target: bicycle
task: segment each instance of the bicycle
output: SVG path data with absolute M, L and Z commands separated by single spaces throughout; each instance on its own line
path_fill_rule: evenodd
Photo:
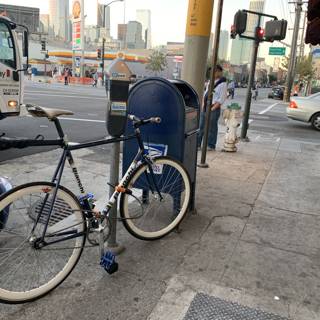
M 166 156 L 151 158 L 144 146 L 140 129 L 144 125 L 160 123 L 161 118 L 140 119 L 131 114 L 127 118 L 133 123 L 134 134 L 117 138 L 106 139 L 77 144 L 68 143 L 58 118 L 62 115 L 71 115 L 73 112 L 29 106 L 28 110 L 33 116 L 46 117 L 55 124 L 59 138 L 54 140 L 45 140 L 43 136 L 39 136 L 32 140 L 0 138 L 0 150 L 33 146 L 60 146 L 63 151 L 51 182 L 33 182 L 18 186 L 0 196 L 0 214 L 6 215 L 0 228 L 0 302 L 12 304 L 29 302 L 41 298 L 60 285 L 73 270 L 80 258 L 84 247 L 99 245 L 100 265 L 111 274 L 118 270 L 113 253 L 104 251 L 104 243 L 110 234 L 111 222 L 109 214 L 111 208 L 118 203 L 120 196 L 120 217 L 116 218 L 123 222 L 124 226 L 134 237 L 144 240 L 154 240 L 162 238 L 177 228 L 185 216 L 189 205 L 191 189 L 190 180 L 187 172 L 179 162 Z M 72 151 L 136 138 L 138 145 L 138 151 L 130 166 L 117 186 L 102 212 L 95 209 L 94 196 L 85 192 L 72 156 Z M 78 197 L 60 184 L 66 161 L 68 161 L 77 182 L 80 192 Z M 89 245 L 85 246 L 88 238 Z

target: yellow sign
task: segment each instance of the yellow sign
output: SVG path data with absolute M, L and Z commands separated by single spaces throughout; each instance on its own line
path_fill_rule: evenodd
M 81 4 L 79 0 L 74 0 L 72 6 L 72 10 L 73 20 L 76 21 L 80 21 L 81 15 Z
M 214 0 L 189 0 L 188 16 L 187 21 L 186 36 L 210 36 L 211 32 L 211 26 L 213 10 L 213 6 Z

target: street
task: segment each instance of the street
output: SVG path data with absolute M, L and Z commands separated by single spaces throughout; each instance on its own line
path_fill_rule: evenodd
M 81 142 L 103 138 L 107 135 L 105 123 L 106 95 L 103 88 L 92 88 L 91 86 L 81 87 L 69 87 L 58 85 L 50 85 L 38 83 L 32 83 L 26 82 L 24 102 L 39 105 L 44 107 L 53 108 L 66 109 L 74 112 L 74 116 L 64 117 L 61 118 L 61 123 L 63 128 L 71 141 Z M 57 134 L 54 124 L 44 118 L 21 117 L 21 118 L 14 117 L 5 119 L 0 124 L 0 131 L 5 133 L 9 137 L 18 137 L 33 138 L 40 134 L 49 139 L 56 138 Z M 43 151 L 50 150 L 50 148 L 36 147 L 38 148 L 29 148 L 22 150 L 10 150 L 0 155 L 0 161 L 14 158 Z
M 158 241 L 147 242 L 133 238 L 119 222 L 117 226 L 117 242 L 126 248 L 125 252 L 118 256 L 119 271 L 111 276 L 99 266 L 99 251 L 88 244 L 78 264 L 67 280 L 47 296 L 37 301 L 20 305 L 0 305 L 0 320 L 61 320 L 70 319 L 165 320 L 192 319 L 184 316 L 193 308 L 200 297 L 210 300 L 212 296 L 269 312 L 292 320 L 319 320 L 319 304 L 319 246 L 318 235 L 320 230 L 318 185 L 319 141 L 320 133 L 312 129 L 310 125 L 288 120 L 285 113 L 285 104 L 280 101 L 267 99 L 268 89 L 260 89 L 258 101 L 253 101 L 248 134 L 250 142 L 239 142 L 238 153 L 208 152 L 207 159 L 209 169 L 197 168 L 196 206 L 198 215 L 189 214 L 182 223 L 180 233 L 174 232 L 167 237 Z M 105 124 L 105 93 L 103 88 L 78 87 L 26 83 L 25 102 L 37 104 L 48 107 L 72 110 L 75 114 L 69 117 L 62 117 L 61 122 L 71 141 L 87 141 L 107 136 Z M 42 148 L 1 151 L 1 174 L 7 176 L 14 186 L 34 181 L 45 181 L 50 180 L 58 162 L 59 152 Z M 95 196 L 97 207 L 104 206 L 108 196 L 107 182 L 110 176 L 110 146 L 75 151 L 73 155 L 84 187 Z M 34 137 L 41 133 L 47 138 L 56 138 L 54 126 L 46 119 L 26 117 L 1 120 L 1 131 L 10 137 Z M 63 173 L 62 185 L 77 194 L 79 190 L 68 164 Z M 27 279 L 28 264 L 21 267 L 21 262 L 9 274 L 16 272 Z M 237 89 L 234 101 L 244 105 L 246 89 Z M 218 150 L 222 148 L 224 127 L 221 120 Z M 47 264 L 45 259 L 38 263 L 45 271 Z M 279 317 L 261 319 L 280 319 Z
M 46 84 L 26 82 L 24 103 L 29 103 L 51 108 L 67 109 L 74 112 L 74 116 L 62 117 L 61 121 L 63 128 L 67 134 L 70 141 L 79 142 L 83 142 L 102 138 L 108 135 L 105 126 L 106 102 L 106 96 L 104 88 L 94 88 L 90 86 L 81 87 L 79 86 L 65 86 L 57 84 L 50 85 Z M 275 135 L 282 138 L 287 138 L 312 142 L 317 142 L 320 136 L 320 132 L 313 130 L 309 124 L 301 123 L 287 119 L 285 112 L 286 105 L 281 101 L 266 98 L 270 89 L 260 89 L 258 100 L 252 102 L 250 121 L 250 130 L 256 130 Z M 33 138 L 40 134 L 48 139 L 57 137 L 54 125 L 44 118 L 21 117 L 21 118 L 14 117 L 5 119 L 0 122 L 0 132 L 5 134 L 9 137 L 18 137 Z M 25 155 L 50 150 L 50 147 L 38 147 L 19 150 L 11 150 L 4 152 L 0 155 L 0 161 L 11 159 Z M 246 89 L 236 89 L 235 99 L 232 102 L 238 102 L 243 108 L 245 100 Z M 97 152 L 105 153 L 111 146 L 103 146 L 103 148 L 96 148 Z M 226 104 L 231 103 L 229 99 Z

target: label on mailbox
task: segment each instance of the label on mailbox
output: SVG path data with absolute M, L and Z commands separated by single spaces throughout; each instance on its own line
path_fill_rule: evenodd
M 149 155 L 153 158 L 153 157 L 166 156 L 168 151 L 168 145 L 159 144 L 149 143 L 144 143 L 144 146 Z M 163 165 L 153 165 L 153 172 L 156 174 L 162 174 L 163 169 Z
M 122 116 L 126 116 L 127 104 L 126 102 L 112 102 L 111 104 L 111 108 L 110 113 L 111 115 Z

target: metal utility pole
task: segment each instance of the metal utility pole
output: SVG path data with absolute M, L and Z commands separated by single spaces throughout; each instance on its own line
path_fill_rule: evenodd
M 187 21 L 185 42 L 184 51 L 184 58 L 182 70 L 182 79 L 189 83 L 194 88 L 198 95 L 201 102 L 203 97 L 205 78 L 205 74 L 207 62 L 212 20 L 214 0 L 189 0 Z
M 296 4 L 295 13 L 295 21 L 292 40 L 291 47 L 291 51 L 290 58 L 287 75 L 285 92 L 284 95 L 284 101 L 289 103 L 291 94 L 295 73 L 296 58 L 297 52 L 297 44 L 299 31 L 301 15 L 303 2 L 302 0 L 298 0 L 295 4 Z
M 302 31 L 300 45 L 300 51 L 299 56 L 300 58 L 304 57 L 304 48 L 305 44 L 304 41 L 305 37 L 305 33 L 307 17 L 307 11 L 306 13 L 305 11 L 304 16 Z
M 245 103 L 243 120 L 242 124 L 241 135 L 241 139 L 248 141 L 247 132 L 249 124 L 249 119 L 251 106 L 252 96 L 252 90 L 254 82 L 255 76 L 257 58 L 258 54 L 259 44 L 260 42 L 258 38 L 254 41 L 254 44 L 251 59 L 251 67 L 249 77 Z M 260 24 L 261 16 L 259 16 L 258 25 L 256 28 L 256 34 Z
M 102 44 L 102 54 L 101 58 L 102 60 L 101 64 L 102 72 L 102 83 L 103 87 L 105 83 L 105 77 L 104 72 L 105 62 L 104 58 L 105 54 L 105 43 L 106 39 L 104 38 L 103 37 Z
M 84 42 L 85 24 L 84 5 L 84 0 L 81 0 L 81 53 L 80 72 L 80 77 L 84 77 L 85 71 L 84 73 L 85 57 L 85 46 Z
M 223 8 L 223 0 L 219 0 L 218 5 L 217 19 L 215 27 L 214 46 L 212 58 L 212 66 L 210 76 L 210 81 L 208 91 L 208 96 L 206 108 L 205 119 L 205 125 L 203 141 L 202 147 L 201 160 L 198 166 L 203 168 L 207 168 L 210 166 L 206 163 L 206 159 L 208 140 L 209 131 L 210 123 L 211 110 L 213 91 L 215 80 L 215 72 L 217 64 L 219 47 L 220 35 L 221 24 Z

